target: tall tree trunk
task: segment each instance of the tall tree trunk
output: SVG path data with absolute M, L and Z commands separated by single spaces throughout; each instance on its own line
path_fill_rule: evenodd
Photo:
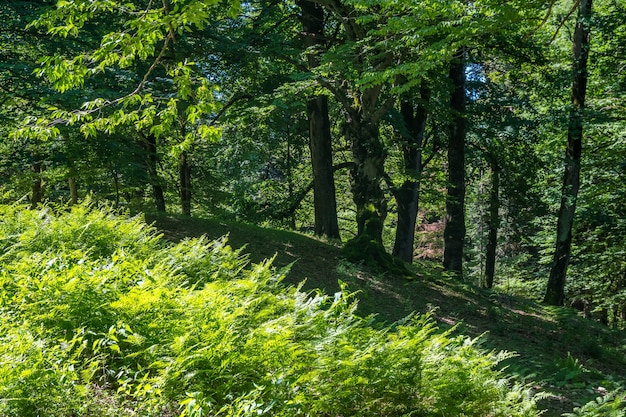
M 412 263 L 413 256 L 416 222 L 419 206 L 420 179 L 423 168 L 422 163 L 422 149 L 427 118 L 427 113 L 425 105 L 429 100 L 430 94 L 426 87 L 422 87 L 420 91 L 420 99 L 415 110 L 413 104 L 408 99 L 401 102 L 401 114 L 406 130 L 402 148 L 405 174 L 407 178 L 400 187 L 394 191 L 394 197 L 396 201 L 398 214 L 394 246 L 392 254 L 407 263 Z
M 314 192 L 315 235 L 339 239 L 340 237 L 337 215 L 336 193 L 332 160 L 332 147 L 328 109 L 328 98 L 324 96 L 318 96 L 307 103 L 307 109 L 309 117 L 310 141 L 309 141 L 313 174 Z
M 188 154 L 186 151 L 182 151 L 179 158 L 179 171 L 180 193 L 181 213 L 186 216 L 191 216 L 191 200 L 192 196 L 191 177 L 191 169 L 188 158 Z
M 45 165 L 40 162 L 36 162 L 31 165 L 31 170 L 33 173 L 33 178 L 31 188 L 31 208 L 34 209 L 43 201 L 44 191 L 42 174 L 45 170 Z
M 78 191 L 75 177 L 71 175 L 68 179 L 68 184 L 70 191 L 70 205 L 76 205 L 78 202 Z
M 146 153 L 146 159 L 148 172 L 153 193 L 153 196 L 156 208 L 158 212 L 166 212 L 166 206 L 163 189 L 160 178 L 158 174 L 158 160 L 156 136 L 150 133 L 145 139 L 144 146 Z
M 319 95 L 307 101 L 307 111 L 309 123 L 309 143 L 311 154 L 314 188 L 315 235 L 333 238 L 340 238 L 337 216 L 336 197 L 332 159 L 332 145 L 328 107 L 328 98 L 323 95 Z M 324 31 L 324 9 L 310 0 L 299 0 L 298 4 L 302 10 L 301 19 L 304 35 L 304 43 L 307 48 L 323 47 Z M 309 68 L 316 68 L 319 64 L 319 59 L 314 51 L 309 51 L 307 59 Z
M 496 253 L 499 222 L 499 173 L 500 169 L 495 162 L 491 162 L 491 186 L 489 202 L 488 236 L 486 251 L 485 268 L 485 277 L 483 285 L 486 288 L 492 288 L 495 274 Z
M 563 305 L 567 269 L 571 252 L 572 230 L 580 181 L 580 171 L 582 148 L 583 124 L 583 114 L 587 81 L 587 64 L 590 41 L 590 21 L 592 10 L 592 0 L 580 0 L 577 22 L 573 42 L 573 69 L 571 103 L 568 126 L 568 134 L 566 152 L 566 163 L 563 181 L 561 202 L 558 215 L 556 244 L 554 256 L 544 302 L 551 305 Z
M 450 102 L 452 114 L 452 122 L 450 126 L 448 146 L 448 179 L 446 203 L 446 221 L 444 233 L 444 251 L 443 264 L 444 268 L 457 274 L 462 275 L 462 269 L 464 242 L 466 229 L 465 224 L 465 163 L 464 159 L 465 149 L 465 139 L 466 133 L 464 116 L 465 110 L 465 67 L 464 62 L 465 48 L 460 48 L 450 67 L 449 77 L 452 82 L 453 88 Z

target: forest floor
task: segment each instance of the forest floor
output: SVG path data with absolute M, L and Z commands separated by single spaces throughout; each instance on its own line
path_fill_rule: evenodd
M 146 216 L 163 234 L 166 239 L 173 241 L 206 235 L 211 240 L 227 235 L 229 243 L 233 248 L 245 247 L 244 251 L 255 264 L 276 255 L 274 265 L 278 267 L 291 266 L 284 283 L 296 285 L 305 279 L 304 291 L 319 289 L 331 295 L 339 290 L 339 281 L 346 283 L 349 291 L 355 292 L 359 303 L 358 313 L 365 315 L 373 314 L 380 323 L 392 323 L 412 313 L 430 313 L 443 329 L 457 325 L 456 333 L 474 337 L 481 336 L 482 346 L 488 350 L 516 352 L 516 356 L 505 361 L 506 373 L 525 383 L 531 383 L 535 389 L 550 395 L 539 403 L 546 417 L 559 416 L 618 387 L 626 387 L 626 331 L 606 327 L 597 322 L 580 317 L 574 309 L 550 307 L 529 299 L 487 290 L 447 277 L 436 263 L 425 263 L 414 265 L 415 278 L 411 280 L 373 272 L 362 266 L 351 264 L 341 258 L 339 245 L 321 241 L 310 236 L 291 232 L 208 219 Z

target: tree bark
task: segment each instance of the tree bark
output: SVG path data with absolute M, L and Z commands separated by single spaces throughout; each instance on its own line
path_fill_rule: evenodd
M 556 245 L 544 302 L 551 305 L 563 305 L 567 269 L 571 253 L 572 229 L 575 214 L 578 192 L 580 184 L 580 172 L 582 149 L 583 125 L 583 114 L 587 81 L 587 64 L 590 41 L 590 20 L 592 9 L 592 0 L 580 0 L 577 22 L 573 42 L 573 69 L 571 103 L 568 126 L 565 169 L 562 188 L 562 195 L 557 224 Z
M 310 148 L 313 173 L 314 191 L 315 235 L 339 239 L 340 237 L 337 215 L 336 195 L 332 156 L 332 147 L 328 109 L 328 98 L 324 96 L 319 96 L 307 103 L 310 131 Z
M 70 193 L 70 205 L 76 205 L 78 202 L 78 191 L 75 177 L 71 176 L 68 178 L 68 182 Z
M 115 208 L 119 208 L 120 200 L 120 191 L 119 180 L 119 176 L 117 172 L 114 168 L 112 168 L 111 173 L 113 179 L 114 191 L 114 206 Z
M 179 171 L 180 193 L 181 212 L 185 216 L 191 216 L 191 201 L 192 197 L 191 176 L 191 169 L 188 158 L 188 154 L 186 151 L 182 151 L 179 158 Z
M 407 178 L 394 193 L 398 212 L 395 239 L 392 254 L 407 263 L 412 263 L 413 256 L 416 222 L 419 206 L 420 180 L 423 168 L 422 163 L 422 149 L 427 118 L 427 111 L 425 105 L 431 95 L 427 88 L 422 87 L 420 91 L 420 99 L 415 110 L 413 104 L 407 100 L 402 101 L 400 110 L 406 131 L 404 136 L 406 136 L 402 148 L 405 174 Z
M 313 175 L 314 189 L 314 200 L 315 234 L 319 236 L 326 236 L 330 238 L 340 238 L 337 216 L 336 197 L 333 169 L 332 152 L 332 141 L 328 108 L 328 98 L 323 95 L 319 95 L 307 101 L 307 112 L 309 123 L 309 143 Z M 301 19 L 304 35 L 304 45 L 308 48 L 322 47 L 324 36 L 324 9 L 318 5 L 308 0 L 299 0 L 298 4 L 302 10 Z M 309 51 L 307 58 L 309 68 L 316 68 L 319 64 L 319 59 L 315 51 Z
M 494 280 L 495 272 L 496 256 L 497 242 L 499 223 L 499 173 L 500 169 L 495 163 L 491 163 L 491 186 L 489 202 L 488 236 L 486 251 L 485 268 L 485 277 L 483 285 L 486 288 L 492 288 Z
M 31 188 L 31 209 L 35 208 L 43 201 L 44 191 L 42 174 L 45 170 L 45 165 L 41 162 L 36 162 L 31 165 L 31 169 L 33 173 L 33 178 Z
M 158 174 L 158 159 L 156 138 L 153 134 L 149 134 L 144 141 L 144 148 L 146 152 L 146 156 L 147 168 L 153 193 L 153 196 L 156 208 L 158 212 L 166 212 L 166 206 L 163 189 L 160 178 Z
M 351 189 L 356 207 L 357 233 L 358 237 L 367 236 L 369 240 L 382 244 L 382 233 L 384 221 L 387 215 L 387 201 L 381 186 L 381 182 L 384 177 L 384 169 L 385 151 L 379 137 L 378 125 L 360 119 L 358 114 L 347 121 L 347 134 L 352 147 L 352 152 L 354 165 L 351 171 Z
M 288 125 L 287 127 L 286 137 L 287 143 L 286 166 L 286 170 L 288 186 L 288 200 L 289 202 L 293 201 L 294 197 L 293 165 L 292 150 L 291 132 Z M 296 221 L 295 210 L 288 216 L 289 226 L 292 230 L 296 230 Z
M 450 101 L 452 115 L 452 121 L 450 125 L 448 147 L 448 179 L 446 203 L 446 222 L 444 232 L 444 248 L 443 265 L 445 269 L 461 276 L 462 272 L 464 242 L 466 229 L 465 224 L 465 163 L 464 159 L 465 149 L 465 139 L 466 133 L 464 116 L 465 110 L 465 70 L 464 59 L 465 49 L 461 47 L 451 65 L 449 75 L 453 88 Z

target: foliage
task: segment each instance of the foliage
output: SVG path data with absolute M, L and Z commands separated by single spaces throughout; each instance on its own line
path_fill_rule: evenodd
M 575 358 L 568 352 L 567 358 L 561 360 L 556 363 L 556 372 L 554 376 L 553 375 L 553 380 L 557 386 L 562 386 L 568 383 L 574 382 L 578 380 L 586 372 L 588 372 L 583 366 L 577 358 Z
M 616 391 L 597 398 L 593 401 L 591 401 L 580 407 L 575 408 L 574 412 L 562 414 L 565 417 L 622 417 L 626 415 L 626 404 L 624 400 L 623 393 L 620 391 Z
M 542 294 L 556 239 L 554 215 L 559 203 L 571 64 L 571 38 L 577 1 L 492 1 L 314 1 L 325 10 L 324 40 L 307 50 L 299 20 L 300 2 L 189 0 L 145 1 L 90 0 L 62 1 L 9 1 L 0 14 L 0 199 L 4 202 L 24 197 L 39 179 L 49 201 L 66 201 L 70 183 L 77 183 L 80 194 L 145 211 L 160 185 L 169 205 L 181 189 L 181 155 L 185 155 L 193 185 L 193 210 L 258 223 L 307 228 L 312 222 L 311 179 L 305 104 L 315 94 L 328 96 L 335 167 L 355 166 L 355 140 L 347 128 L 358 121 L 385 168 L 371 175 L 381 207 L 376 239 L 361 236 L 346 243 L 343 254 L 352 261 L 379 264 L 384 279 L 409 273 L 388 255 L 399 208 L 390 199 L 390 187 L 407 179 L 421 179 L 419 213 L 425 237 L 417 251 L 439 259 L 440 230 L 433 226 L 443 223 L 447 165 L 443 154 L 450 117 L 448 74 L 450 58 L 462 45 L 467 52 L 467 196 L 466 277 L 478 283 L 484 261 L 488 169 L 500 172 L 496 290 L 535 298 Z M 227 369 L 248 386 L 243 392 L 215 394 L 191 373 L 221 378 L 205 368 L 218 362 L 207 353 L 178 367 L 183 389 L 167 379 L 168 367 L 195 349 L 186 345 L 174 353 L 171 340 L 185 336 L 203 350 L 216 337 L 200 317 L 202 309 L 230 311 L 222 298 L 206 306 L 199 298 L 206 288 L 242 304 L 263 296 L 276 302 L 277 309 L 262 313 L 280 322 L 286 310 L 298 310 L 290 299 L 272 299 L 280 292 L 301 296 L 261 276 L 275 274 L 268 265 L 251 274 L 241 251 L 230 249 L 226 241 L 193 240 L 168 249 L 137 219 L 121 219 L 84 206 L 71 209 L 50 205 L 37 212 L 6 205 L 0 209 L 0 253 L 5 340 L 15 346 L 13 353 L 47 372 L 7 377 L 5 384 L 28 414 L 43 412 L 26 399 L 50 388 L 50 402 L 89 415 L 125 415 L 125 407 L 144 414 L 215 413 L 228 401 L 249 413 L 287 414 L 283 400 L 327 414 L 356 414 L 348 395 L 374 398 L 365 385 L 384 391 L 371 375 L 334 366 L 337 376 L 353 372 L 359 377 L 333 381 L 348 392 L 333 393 L 323 368 L 299 368 L 291 378 L 262 376 L 276 359 L 260 358 L 230 341 L 250 358 L 250 368 L 240 362 Z M 625 125 L 625 6 L 613 0 L 596 0 L 594 10 L 582 173 L 567 290 L 568 299 L 583 299 L 592 317 L 621 328 L 626 320 Z M 427 167 L 421 177 L 406 171 L 400 132 L 405 130 L 396 109 L 400 98 L 416 103 L 421 86 L 430 89 L 423 155 Z M 342 236 L 355 237 L 362 208 L 355 210 L 346 169 L 335 172 Z M 565 361 L 552 374 L 557 385 L 566 385 L 585 377 L 578 363 Z M 572 342 L 588 356 L 607 359 L 603 346 L 592 338 Z M 344 336 L 364 351 L 369 345 L 358 342 L 362 325 L 356 320 Z M 401 413 L 378 400 L 358 412 Z M 255 296 L 223 288 L 222 280 L 253 287 Z M 293 340 L 279 332 L 265 338 L 288 350 Z M 288 352 L 284 359 L 310 364 L 319 359 Z M 333 308 L 333 301 L 320 296 L 314 315 Z M 231 315 L 219 325 L 247 335 L 252 328 L 230 325 Z M 194 339 L 193 326 L 207 332 L 207 339 Z M 59 400 L 76 388 L 76 402 Z M 70 352 L 56 345 L 77 339 Z M 80 369 L 98 370 L 86 382 Z M 327 352 L 310 340 L 306 349 Z M 173 330 L 149 322 L 157 317 Z M 300 384 L 302 373 L 317 372 Z M 364 363 L 348 355 L 344 362 Z M 147 138 L 154 139 L 154 149 L 148 149 Z M 385 338 L 369 335 L 381 345 Z M 503 335 L 510 329 L 499 321 Z M 14 129 L 25 118 L 28 126 Z M 266 322 L 250 320 L 262 329 Z
M 305 294 L 296 287 L 285 287 L 270 262 L 244 267 L 246 259 L 224 241 L 186 240 L 172 247 L 161 243 L 153 230 L 136 218 L 117 216 L 109 210 L 83 205 L 67 210 L 47 208 L 32 212 L 16 206 L 2 207 L 0 234 L 5 254 L 0 265 L 2 332 L 0 347 L 0 414 L 10 416 L 122 415 L 242 416 L 405 415 L 528 416 L 537 415 L 532 397 L 524 387 L 513 385 L 494 366 L 509 354 L 483 351 L 476 340 L 439 331 L 428 316 L 411 317 L 392 328 L 377 330 L 353 313 L 356 306 L 345 289 L 331 298 L 320 293 Z

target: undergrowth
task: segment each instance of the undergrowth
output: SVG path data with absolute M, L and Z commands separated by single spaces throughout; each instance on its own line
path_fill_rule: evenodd
M 538 416 L 531 390 L 510 380 L 496 365 L 510 354 L 483 350 L 479 340 L 457 335 L 453 330 L 440 332 L 429 316 L 415 316 L 380 330 L 355 314 L 355 300 L 345 288 L 333 296 L 301 292 L 301 288 L 282 285 L 283 274 L 271 267 L 271 261 L 250 265 L 241 251 L 232 249 L 225 240 L 187 239 L 175 245 L 166 244 L 139 218 L 131 218 L 86 205 L 68 208 L 29 210 L 16 206 L 0 206 L 0 415 L 9 417 L 52 416 L 253 416 Z

